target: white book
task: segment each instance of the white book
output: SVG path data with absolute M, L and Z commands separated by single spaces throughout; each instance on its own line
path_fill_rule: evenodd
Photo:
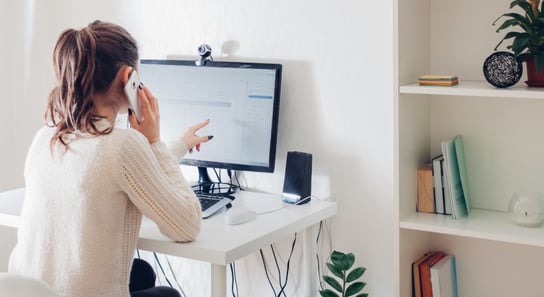
M 457 288 L 457 281 L 456 270 L 455 255 L 447 255 L 434 265 L 430 267 L 432 294 L 433 297 L 458 297 Z

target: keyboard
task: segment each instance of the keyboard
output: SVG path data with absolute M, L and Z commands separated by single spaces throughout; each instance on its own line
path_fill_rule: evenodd
M 202 212 L 202 218 L 204 219 L 208 218 L 221 209 L 229 204 L 235 197 L 229 196 L 199 192 L 195 193 L 201 204 Z

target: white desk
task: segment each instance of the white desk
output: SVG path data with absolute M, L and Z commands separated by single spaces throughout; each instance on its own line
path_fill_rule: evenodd
M 231 262 L 257 251 L 262 248 L 286 238 L 296 232 L 301 232 L 304 250 L 303 255 L 303 275 L 307 276 L 306 282 L 300 282 L 306 286 L 304 292 L 317 291 L 316 244 L 316 224 L 336 214 L 337 210 L 336 202 L 313 200 L 309 203 L 297 206 L 284 204 L 278 195 L 242 191 L 235 194 L 236 198 L 233 203 L 233 207 L 245 206 L 257 212 L 280 209 L 274 212 L 260 215 L 253 221 L 240 225 L 231 226 L 224 223 L 224 213 L 217 214 L 203 221 L 200 235 L 192 243 L 176 243 L 161 234 L 153 222 L 144 218 L 139 236 L 138 248 L 144 250 L 203 261 L 211 263 L 212 293 L 214 297 L 225 297 L 227 292 L 226 275 L 226 266 Z M 0 193 L 0 225 L 17 228 L 19 220 L 19 214 L 22 206 L 24 195 L 24 189 L 17 189 L 11 191 Z

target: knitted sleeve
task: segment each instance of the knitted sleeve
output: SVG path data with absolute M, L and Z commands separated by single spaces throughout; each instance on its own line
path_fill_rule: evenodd
M 201 208 L 200 203 L 182 175 L 176 160 L 163 142 L 158 142 L 150 145 L 143 135 L 135 131 L 130 131 L 120 145 L 120 178 L 119 183 L 129 198 L 143 214 L 155 222 L 163 234 L 176 241 L 182 242 L 191 241 L 197 236 L 200 230 L 201 216 Z M 187 146 L 178 145 L 174 152 L 184 154 Z

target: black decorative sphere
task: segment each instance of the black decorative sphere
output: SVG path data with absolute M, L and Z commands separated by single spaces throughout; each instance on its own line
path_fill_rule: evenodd
M 486 79 L 490 84 L 496 87 L 501 88 L 509 87 L 517 83 L 521 78 L 523 71 L 522 64 L 517 61 L 512 53 L 503 51 L 499 51 L 492 54 L 488 57 L 486 59 L 483 66 L 483 72 Z

